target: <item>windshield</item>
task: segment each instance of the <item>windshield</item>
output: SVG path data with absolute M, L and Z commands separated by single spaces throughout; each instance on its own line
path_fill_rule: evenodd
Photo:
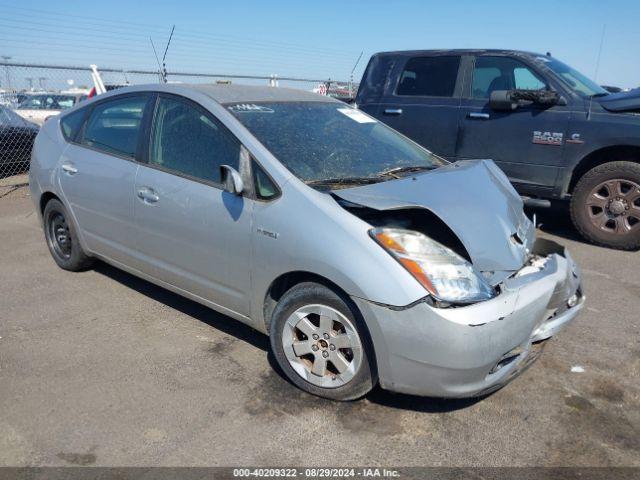
M 438 167 L 445 162 L 364 113 L 345 104 L 324 102 L 278 102 L 273 103 L 228 104 L 227 107 L 267 149 L 296 176 L 307 183 L 335 179 L 354 179 L 370 177 L 376 181 L 385 180 L 378 175 L 391 171 L 413 171 Z
M 551 57 L 537 57 L 537 60 L 541 61 L 550 69 L 559 76 L 564 83 L 576 93 L 583 97 L 587 97 L 607 95 L 608 92 L 584 75 L 571 67 L 558 60 Z
M 63 95 L 30 95 L 19 105 L 18 109 L 47 110 L 64 110 L 70 108 L 74 105 L 76 97 Z

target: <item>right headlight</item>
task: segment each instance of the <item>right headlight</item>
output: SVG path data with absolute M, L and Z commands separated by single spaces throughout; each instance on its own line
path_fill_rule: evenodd
M 495 294 L 494 290 L 469 262 L 448 248 L 423 234 L 415 231 L 392 228 L 376 228 L 369 231 L 371 236 L 407 270 L 432 296 L 438 300 L 450 303 L 472 303 L 492 298 Z

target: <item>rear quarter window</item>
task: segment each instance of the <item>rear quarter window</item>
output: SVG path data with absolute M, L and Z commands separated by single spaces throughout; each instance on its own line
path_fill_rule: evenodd
M 86 113 L 86 108 L 81 109 L 76 111 L 63 117 L 60 122 L 62 132 L 64 137 L 67 141 L 74 142 L 77 138 L 79 132 L 82 126 Z
M 383 93 L 391 71 L 395 63 L 395 57 L 389 56 L 381 56 L 377 55 L 372 57 L 367 67 L 355 101 L 360 105 L 371 102 L 375 102 L 379 100 Z

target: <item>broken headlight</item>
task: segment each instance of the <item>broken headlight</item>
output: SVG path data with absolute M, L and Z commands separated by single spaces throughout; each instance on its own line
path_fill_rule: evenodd
M 371 236 L 405 268 L 435 299 L 450 303 L 471 303 L 489 299 L 495 295 L 494 290 L 469 262 L 448 248 L 419 232 L 408 230 L 392 228 L 375 228 L 370 231 Z

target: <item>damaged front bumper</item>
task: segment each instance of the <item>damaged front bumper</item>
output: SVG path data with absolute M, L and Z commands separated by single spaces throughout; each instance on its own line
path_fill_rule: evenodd
M 423 301 L 405 308 L 388 307 L 357 298 L 353 298 L 367 321 L 374 345 L 380 383 L 383 388 L 403 393 L 450 398 L 478 396 L 498 389 L 531 364 L 541 349 L 540 343 L 555 334 L 572 320 L 582 308 L 585 298 L 581 289 L 581 273 L 567 251 L 557 243 L 544 239 L 537 239 L 533 252 L 546 260 L 538 269 L 529 269 L 507 279 L 501 285 L 501 292 L 493 299 L 467 306 L 452 308 L 436 308 Z

